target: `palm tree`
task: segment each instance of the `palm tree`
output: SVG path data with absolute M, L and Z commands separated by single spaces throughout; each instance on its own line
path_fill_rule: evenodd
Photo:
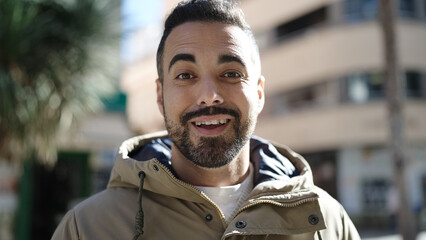
M 121 1 L 91 0 L 0 0 L 0 158 L 14 161 L 34 157 L 47 161 L 54 162 L 56 155 L 55 137 L 58 131 L 67 130 L 75 126 L 79 119 L 86 114 L 98 110 L 103 106 L 101 98 L 112 92 L 114 79 L 118 73 L 111 63 L 109 55 L 114 51 L 119 38 L 118 30 L 119 22 L 116 5 Z M 118 62 L 117 58 L 112 60 Z

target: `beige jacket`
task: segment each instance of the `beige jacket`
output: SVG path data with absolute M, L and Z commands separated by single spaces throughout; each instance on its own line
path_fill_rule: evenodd
M 227 225 L 220 209 L 200 190 L 176 178 L 169 163 L 170 153 L 170 142 L 164 132 L 150 135 L 132 138 L 123 143 L 115 163 L 107 189 L 87 199 L 68 212 L 54 233 L 52 239 L 85 239 L 132 239 L 135 234 L 135 216 L 138 209 L 138 190 L 141 183 L 139 174 L 142 170 L 145 174 L 142 193 L 143 227 L 144 233 L 138 239 L 162 240 L 167 239 L 225 239 L 229 240 L 246 239 L 256 240 L 265 239 L 299 240 L 310 239 L 360 239 L 357 231 L 342 206 L 324 191 L 314 186 L 310 167 L 302 157 L 286 147 L 273 146 L 264 140 L 254 137 L 251 141 L 251 161 L 255 168 L 254 182 L 255 186 L 246 202 L 232 221 Z

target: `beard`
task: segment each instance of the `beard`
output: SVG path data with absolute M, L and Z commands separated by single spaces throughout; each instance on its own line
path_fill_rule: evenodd
M 172 141 L 179 151 L 189 160 L 196 165 L 205 168 L 218 168 L 226 165 L 236 158 L 249 139 L 254 130 L 254 126 L 255 122 L 250 117 L 245 121 L 241 123 L 241 115 L 238 111 L 226 108 L 212 107 L 207 107 L 194 112 L 185 113 L 180 119 L 180 123 L 176 123 L 168 119 L 165 113 L 164 117 L 166 128 Z M 234 120 L 231 122 L 232 134 L 228 134 L 212 137 L 199 137 L 198 144 L 191 141 L 189 134 L 190 119 L 200 116 L 216 115 L 217 114 L 227 114 L 233 116 Z

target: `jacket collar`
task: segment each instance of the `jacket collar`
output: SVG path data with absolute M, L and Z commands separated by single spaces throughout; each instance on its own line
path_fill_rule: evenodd
M 255 167 L 255 185 L 246 202 L 239 211 L 238 218 L 233 220 L 245 219 L 256 222 L 249 223 L 260 228 L 243 230 L 235 228 L 237 222 L 232 222 L 224 235 L 243 234 L 258 234 L 258 229 L 263 229 L 262 234 L 297 234 L 316 231 L 325 228 L 324 221 L 319 205 L 317 191 L 314 186 L 310 168 L 306 161 L 298 154 L 286 147 L 271 143 L 254 136 L 251 140 L 251 161 Z M 165 131 L 153 134 L 131 138 L 123 143 L 117 156 L 108 187 L 120 187 L 139 188 L 139 180 L 138 173 L 143 170 L 146 175 L 143 189 L 149 191 L 144 194 L 159 194 L 188 201 L 207 204 L 212 202 L 202 192 L 191 185 L 177 179 L 173 173 L 170 162 L 170 141 Z M 293 224 L 293 220 L 302 221 L 299 215 L 307 209 L 312 212 L 310 216 L 318 216 L 320 224 L 313 225 L 306 222 Z M 259 212 L 259 216 L 265 216 L 265 209 L 269 211 L 267 221 L 262 217 L 251 217 L 261 209 L 253 206 L 265 206 L 266 202 L 268 207 Z M 282 211 L 286 212 L 285 219 L 292 219 L 292 221 L 283 221 Z M 270 228 L 271 225 L 277 225 L 277 228 Z M 245 211 L 248 207 L 251 211 Z M 255 219 L 264 219 L 259 221 Z
M 252 136 L 250 140 L 250 160 L 255 168 L 255 185 L 262 182 L 273 180 L 286 180 L 292 177 L 296 176 L 300 173 L 289 159 L 281 154 L 273 145 L 265 140 L 255 136 Z M 171 141 L 166 132 L 163 132 L 163 134 L 159 136 L 151 137 L 145 139 L 141 141 L 128 152 L 128 156 L 138 161 L 147 161 L 154 158 L 161 162 L 165 166 L 174 174 L 174 171 L 171 165 Z M 287 154 L 289 151 L 283 151 Z
M 310 188 L 314 185 L 310 168 L 305 159 L 287 147 L 279 144 L 269 142 L 254 135 L 250 140 L 251 156 L 251 161 L 255 168 L 254 182 L 256 186 L 262 183 L 280 180 L 289 181 L 294 178 L 303 184 L 299 188 Z M 155 159 L 161 163 L 172 175 L 176 176 L 170 163 L 171 153 L 171 142 L 166 131 L 134 137 L 125 141 L 121 146 L 111 176 L 109 185 L 120 186 L 129 186 L 138 187 L 138 181 L 137 173 L 152 160 Z M 126 180 L 129 175 L 135 175 L 136 177 Z M 299 178 L 304 178 L 301 182 Z

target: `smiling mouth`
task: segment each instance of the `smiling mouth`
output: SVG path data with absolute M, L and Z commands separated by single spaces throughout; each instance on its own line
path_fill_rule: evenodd
M 202 134 L 202 135 L 213 136 L 220 134 L 226 129 L 228 125 L 231 121 L 231 119 L 227 118 L 222 118 L 218 119 L 211 119 L 213 120 L 205 119 L 201 119 L 191 122 L 194 127 L 198 130 L 198 132 Z
M 192 123 L 198 127 L 208 127 L 206 126 L 216 127 L 221 125 L 225 125 L 228 121 L 229 123 L 229 119 L 221 119 L 219 120 L 204 121 L 194 122 Z

